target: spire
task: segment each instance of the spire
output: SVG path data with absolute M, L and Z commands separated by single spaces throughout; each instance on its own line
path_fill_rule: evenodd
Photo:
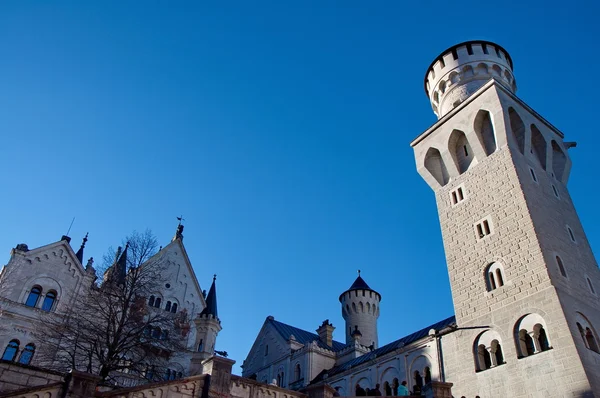
M 76 256 L 81 264 L 83 264 L 83 258 L 84 248 L 86 243 L 88 239 L 88 234 L 90 233 L 86 233 L 85 237 L 83 239 L 81 246 L 78 251 L 77 250 Z
M 350 287 L 345 292 L 340 295 L 340 302 L 342 298 L 347 292 L 358 290 L 368 290 L 373 292 L 379 297 L 379 301 L 381 299 L 381 295 L 370 287 L 361 276 L 361 270 L 358 270 L 358 276 Z
M 122 253 L 115 265 L 115 276 L 116 280 L 119 284 L 125 282 L 127 267 L 127 253 L 129 245 L 129 242 L 127 242 L 125 248 Z
M 114 262 L 106 271 L 104 275 L 104 282 L 115 282 L 118 284 L 123 284 L 125 283 L 127 268 L 127 251 L 129 246 L 129 242 L 127 242 L 124 250 L 119 246 L 116 253 Z
M 217 306 L 216 287 L 216 273 L 213 278 L 213 281 L 207 296 L 206 299 L 206 306 L 200 314 L 201 315 L 211 315 L 218 320 Z

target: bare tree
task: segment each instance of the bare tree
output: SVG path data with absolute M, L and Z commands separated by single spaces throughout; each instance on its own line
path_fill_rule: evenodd
M 78 300 L 70 312 L 63 318 L 46 315 L 43 320 L 45 327 L 41 334 L 44 344 L 40 357 L 45 365 L 60 369 L 75 369 L 99 375 L 106 381 L 113 381 L 124 374 L 141 375 L 153 379 L 162 372 L 171 357 L 185 350 L 185 336 L 189 330 L 189 320 L 185 310 L 176 314 L 148 305 L 150 295 L 160 289 L 166 279 L 166 265 L 160 253 L 156 253 L 157 242 L 153 234 L 148 230 L 143 233 L 135 232 L 126 239 L 125 250 L 118 249 L 110 262 L 105 254 L 105 263 L 111 263 L 104 273 L 104 278 L 99 286 L 92 286 L 88 294 Z

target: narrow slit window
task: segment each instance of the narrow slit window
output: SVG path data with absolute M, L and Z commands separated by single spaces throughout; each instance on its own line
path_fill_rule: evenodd
M 530 168 L 530 170 L 531 176 L 534 182 L 538 182 L 537 177 L 533 169 Z
M 467 156 L 469 156 L 468 150 L 466 145 L 464 146 L 463 147 L 465 156 L 469 157 Z
M 567 227 L 568 232 L 571 240 L 572 242 L 576 242 L 575 237 L 573 233 L 573 232 L 570 227 Z
M 488 49 L 486 44 L 482 44 L 482 49 L 484 54 L 488 54 Z
M 502 287 L 504 284 L 504 283 L 501 270 L 499 269 L 496 270 L 496 275 L 497 283 L 498 287 Z
M 482 239 L 489 235 L 493 233 L 492 221 L 490 216 L 488 216 L 488 217 L 482 220 L 475 225 L 478 239 Z
M 451 203 L 453 206 L 456 205 L 461 202 L 465 199 L 464 191 L 462 186 L 455 188 L 454 190 L 450 192 L 451 199 Z
M 484 220 L 483 223 L 483 228 L 485 235 L 489 235 L 491 233 L 489 223 L 487 220 Z
M 593 285 L 590 279 L 588 278 L 590 277 L 585 278 L 587 279 L 588 285 L 591 292 L 591 293 L 595 295 L 596 293 Z
M 489 276 L 490 288 L 491 290 L 495 290 L 497 286 L 496 285 L 494 274 L 493 272 L 490 272 L 488 276 Z
M 556 198 L 560 198 L 557 188 L 553 185 L 552 186 L 552 187 L 554 194 Z

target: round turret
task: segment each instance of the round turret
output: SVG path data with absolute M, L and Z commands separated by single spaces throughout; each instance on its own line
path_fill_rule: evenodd
M 513 65 L 509 54 L 500 46 L 494 43 L 485 41 L 468 41 L 451 47 L 440 54 L 429 67 L 425 76 L 425 91 L 430 100 L 434 113 L 440 118 L 460 104 L 488 81 L 493 78 L 502 83 L 512 92 L 516 92 L 516 84 L 513 74 Z
M 378 292 L 372 290 L 362 278 L 359 270 L 359 275 L 350 288 L 340 295 L 339 299 L 342 306 L 342 315 L 346 323 L 345 328 L 346 344 L 353 344 L 357 338 L 361 345 L 378 347 L 377 321 L 379 316 L 381 296 Z

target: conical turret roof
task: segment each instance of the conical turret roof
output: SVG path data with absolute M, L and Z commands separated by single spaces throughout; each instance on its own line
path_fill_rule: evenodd
M 350 287 L 349 289 L 348 289 L 340 295 L 339 300 L 341 301 L 342 297 L 348 292 L 358 290 L 367 290 L 372 291 L 379 296 L 379 300 L 381 300 L 381 296 L 378 292 L 371 288 L 369 286 L 360 275 L 360 269 L 358 272 L 358 276 L 354 282 Z
M 201 315 L 212 315 L 216 319 L 218 319 L 217 303 L 216 288 L 216 275 L 214 275 L 212 284 L 206 298 L 206 306 L 200 314 Z

